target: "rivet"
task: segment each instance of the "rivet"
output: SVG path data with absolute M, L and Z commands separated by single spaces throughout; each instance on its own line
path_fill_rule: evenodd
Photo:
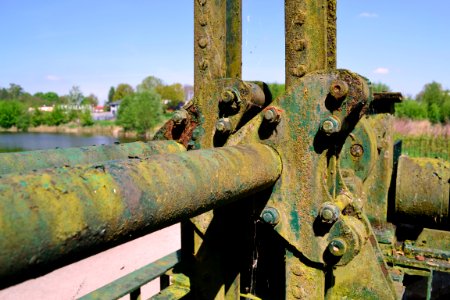
M 292 266 L 291 270 L 293 274 L 297 276 L 301 276 L 303 275 L 303 271 L 301 266 L 297 264 L 296 264 Z
M 336 99 L 338 99 L 345 98 L 348 92 L 348 86 L 346 82 L 342 80 L 335 80 L 331 83 L 330 88 L 330 94 Z
M 306 13 L 304 11 L 300 11 L 294 16 L 293 20 L 294 24 L 299 25 L 303 25 L 305 21 L 306 17 Z
M 302 299 L 304 295 L 304 291 L 301 290 L 303 289 L 299 286 L 293 286 L 291 290 L 291 293 L 294 298 L 298 299 Z
M 208 38 L 204 37 L 202 39 L 201 37 L 198 41 L 198 44 L 200 48 L 205 48 L 208 44 Z
M 293 42 L 294 49 L 297 51 L 303 51 L 306 47 L 306 40 L 304 39 L 298 39 Z
M 200 61 L 199 64 L 199 68 L 202 70 L 206 70 L 208 67 L 208 61 L 204 59 Z
M 353 144 L 350 149 L 350 152 L 352 156 L 357 157 L 361 157 L 363 155 L 364 151 L 362 145 L 358 144 Z
M 292 68 L 291 69 L 291 73 L 293 76 L 300 77 L 304 76 L 306 73 L 306 66 L 304 65 L 299 65 L 299 66 Z
M 208 22 L 207 23 L 207 19 L 203 16 L 200 16 L 198 20 L 200 25 L 202 26 L 206 26 Z

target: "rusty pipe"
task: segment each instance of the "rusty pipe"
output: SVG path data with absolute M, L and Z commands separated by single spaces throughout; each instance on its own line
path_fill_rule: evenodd
M 59 260 L 88 252 L 99 252 L 97 248 L 112 242 L 118 242 L 136 235 L 151 232 L 197 215 L 269 187 L 276 181 L 281 172 L 281 162 L 279 156 L 271 147 L 260 144 L 191 151 L 176 154 L 156 155 L 145 158 L 106 162 L 91 166 L 66 167 L 45 170 L 23 175 L 13 174 L 0 178 L 0 282 L 10 279 L 21 272 L 35 270 L 52 264 Z
M 68 166 L 73 166 L 81 164 L 89 164 L 96 163 L 103 161 L 132 158 L 146 157 L 150 155 L 168 153 L 174 153 L 186 151 L 185 147 L 175 141 L 154 141 L 150 142 L 138 142 L 108 145 L 91 146 L 75 148 L 76 147 L 41 150 L 7 153 L 0 153 L 0 175 L 4 175 L 10 173 L 28 172 L 39 169 Z
M 413 158 L 406 156 L 400 156 L 397 173 L 395 200 L 395 219 L 400 222 L 424 226 L 440 227 L 449 228 L 450 223 L 449 216 L 449 204 L 450 162 L 438 159 L 428 158 Z

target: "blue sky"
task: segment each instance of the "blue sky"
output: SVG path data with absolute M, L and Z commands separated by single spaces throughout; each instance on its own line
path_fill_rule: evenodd
M 54 91 L 61 95 L 67 94 L 72 86 L 77 85 L 85 95 L 95 93 L 101 101 L 106 99 L 109 88 L 120 83 L 128 83 L 135 87 L 145 77 L 151 75 L 161 78 L 168 84 L 178 82 L 185 84 L 193 84 L 193 0 L 0 0 L 0 87 L 8 87 L 10 83 L 17 83 L 30 93 Z M 372 81 L 386 83 L 395 91 L 414 96 L 422 89 L 423 85 L 432 81 L 440 82 L 445 88 L 450 89 L 450 1 L 438 0 L 338 0 L 338 67 L 354 70 Z M 243 78 L 249 80 L 260 80 L 268 82 L 284 82 L 284 31 L 283 0 L 243 0 Z

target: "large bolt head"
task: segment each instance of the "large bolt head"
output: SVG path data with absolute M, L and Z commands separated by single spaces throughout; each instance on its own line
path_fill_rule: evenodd
M 341 128 L 340 120 L 336 117 L 332 116 L 330 116 L 322 122 L 322 124 L 321 128 L 324 133 L 328 135 L 339 132 Z
M 340 215 L 340 211 L 338 207 L 335 205 L 331 203 L 325 203 L 321 208 L 319 213 L 321 221 L 325 223 L 331 224 L 337 221 Z
M 328 248 L 329 252 L 334 256 L 338 257 L 343 256 L 346 252 L 348 247 L 346 242 L 344 239 L 340 238 L 335 238 L 329 243 Z
M 237 97 L 235 91 L 231 90 L 232 89 L 227 89 L 221 93 L 221 101 L 225 103 L 232 103 Z
M 264 119 L 268 122 L 272 124 L 276 123 L 280 123 L 279 122 L 281 118 L 280 112 L 274 107 L 269 107 L 264 113 Z
M 227 118 L 221 118 L 216 122 L 216 126 L 215 126 L 217 131 L 223 134 L 228 133 L 231 131 L 231 123 L 229 119 Z
M 270 207 L 266 207 L 261 214 L 261 218 L 264 222 L 268 224 L 275 225 L 279 222 L 279 216 L 278 211 L 274 208 Z
M 182 123 L 186 120 L 188 116 L 188 112 L 186 110 L 182 109 L 181 110 L 177 110 L 174 114 L 172 118 L 173 122 L 177 125 L 183 124 Z
M 364 151 L 362 145 L 358 144 L 353 144 L 350 149 L 350 152 L 353 157 L 361 157 L 363 155 Z
M 345 98 L 348 92 L 348 86 L 346 82 L 341 80 L 334 80 L 331 85 L 330 88 L 330 94 L 336 99 L 340 99 Z

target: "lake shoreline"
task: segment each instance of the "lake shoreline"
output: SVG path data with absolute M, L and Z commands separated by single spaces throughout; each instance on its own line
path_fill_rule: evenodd
M 34 133 L 57 133 L 79 135 L 101 135 L 113 137 L 118 138 L 135 138 L 150 139 L 154 134 L 157 130 L 152 130 L 152 132 L 148 132 L 144 134 L 139 134 L 134 131 L 126 131 L 120 126 L 114 125 L 108 126 L 95 124 L 91 126 L 82 126 L 71 124 L 63 124 L 65 125 L 53 126 L 41 125 L 36 127 L 32 127 L 28 128 L 25 132 Z M 24 132 L 14 127 L 7 129 L 1 127 L 0 132 L 17 133 Z

